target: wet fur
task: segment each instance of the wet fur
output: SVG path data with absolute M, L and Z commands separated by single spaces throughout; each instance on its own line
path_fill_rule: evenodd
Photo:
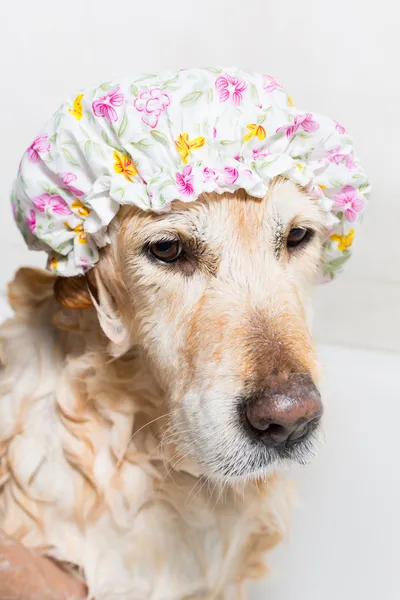
M 306 193 L 279 179 L 266 199 L 258 200 L 243 195 L 208 197 L 188 205 L 176 203 L 170 213 L 155 216 L 124 206 L 111 230 L 112 244 L 103 250 L 100 262 L 87 279 L 61 281 L 37 269 L 20 269 L 10 286 L 9 297 L 16 316 L 1 326 L 0 423 L 0 526 L 9 534 L 65 564 L 88 582 L 90 596 L 97 599 L 180 600 L 199 597 L 232 600 L 246 597 L 243 581 L 266 573 L 264 554 L 284 536 L 290 508 L 290 489 L 279 473 L 287 458 L 253 445 L 240 425 L 239 399 L 264 387 L 273 377 L 283 377 L 292 372 L 308 372 L 317 381 L 318 364 L 309 331 L 309 290 L 318 270 L 326 216 Z M 188 258 L 184 265 L 158 265 L 145 253 L 149 243 L 158 237 L 177 234 L 187 242 Z M 289 256 L 283 242 L 290 226 L 312 226 L 315 237 L 300 254 Z M 304 463 L 314 451 L 313 439 L 288 457 Z

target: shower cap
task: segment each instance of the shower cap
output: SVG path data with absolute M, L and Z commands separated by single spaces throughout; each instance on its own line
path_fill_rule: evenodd
M 272 76 L 228 68 L 195 68 L 157 74 L 144 74 L 120 81 L 108 81 L 95 88 L 82 91 L 63 104 L 27 149 L 22 159 L 12 194 L 12 205 L 16 221 L 29 247 L 49 253 L 48 268 L 60 276 L 72 276 L 84 273 L 98 261 L 100 248 L 109 243 L 108 227 L 122 204 L 134 205 L 145 211 L 168 211 L 173 201 L 193 202 L 204 192 L 233 192 L 241 188 L 254 197 L 264 198 L 273 178 L 280 175 L 304 187 L 329 214 L 331 232 L 325 243 L 322 272 L 324 278 L 330 280 L 350 257 L 356 229 L 371 187 L 353 149 L 352 141 L 342 125 L 326 117 L 296 109 L 291 97 Z

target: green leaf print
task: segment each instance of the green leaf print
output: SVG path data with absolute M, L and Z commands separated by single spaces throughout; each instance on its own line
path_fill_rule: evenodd
M 108 82 L 103 82 L 99 87 L 102 91 L 107 92 L 111 91 L 114 87 L 114 86 L 111 81 L 106 81 Z
M 162 84 L 162 87 L 167 91 L 171 91 L 177 88 L 176 87 L 174 84 L 176 84 L 178 80 L 178 75 L 176 75 L 176 76 L 168 80 Z
M 155 130 L 150 130 L 150 135 L 157 141 L 167 147 L 169 147 L 169 142 L 167 136 L 163 133 L 159 131 Z
M 343 187 L 343 183 L 339 180 L 331 180 L 329 183 L 330 186 L 332 187 L 339 188 Z
M 137 83 L 143 81 L 147 79 L 151 79 L 157 77 L 157 75 L 155 74 L 151 74 L 152 73 L 148 74 L 143 74 L 140 78 L 136 79 L 135 78 L 135 83 Z
M 161 190 L 169 186 L 174 186 L 175 184 L 176 183 L 172 180 L 167 180 L 161 184 L 159 189 Z
M 92 155 L 93 149 L 92 141 L 91 140 L 87 140 L 84 145 L 84 151 L 87 158 L 88 159 L 90 159 Z
M 54 142 L 55 144 L 58 136 L 58 133 L 54 133 L 49 139 L 50 142 L 54 144 Z
M 136 142 L 130 142 L 132 146 L 144 152 L 148 151 L 148 150 L 152 145 L 150 141 L 145 138 Z
M 212 89 L 210 89 L 212 88 L 208 89 L 207 94 L 207 100 L 210 104 L 213 101 L 214 93 Z
M 55 129 L 57 129 L 62 119 L 65 115 L 62 111 L 62 109 L 60 109 L 55 113 L 54 118 L 54 125 Z
M 252 100 L 258 104 L 260 103 L 259 95 L 256 87 L 252 82 L 250 89 Z
M 260 115 L 257 119 L 257 124 L 260 125 L 266 120 L 266 116 L 264 115 Z
M 182 104 L 191 105 L 195 103 L 200 99 L 204 92 L 200 91 L 194 91 L 183 98 L 180 102 L 180 104 Z
M 92 141 L 92 148 L 95 153 L 99 156 L 102 157 L 104 157 L 104 153 L 102 147 L 100 143 Z
M 123 135 L 126 130 L 128 124 L 128 120 L 126 112 L 125 112 L 121 123 L 118 130 L 118 137 L 120 137 Z
M 136 87 L 133 83 L 130 87 L 130 91 L 133 96 L 137 97 L 138 95 L 138 90 L 137 85 Z
M 40 184 L 43 190 L 47 193 L 51 194 L 51 186 L 46 182 L 40 182 Z
M 86 114 L 87 121 L 91 124 L 95 124 L 96 123 L 96 119 L 92 112 L 88 112 L 84 113 Z
M 73 166 L 79 167 L 80 166 L 78 161 L 71 153 L 67 148 L 64 147 L 60 149 L 63 153 L 66 160 Z
M 330 261 L 326 266 L 326 270 L 330 273 L 334 273 L 340 269 L 347 262 L 351 256 L 351 252 L 345 251 L 342 256 L 339 257 Z
M 107 133 L 104 131 L 102 131 L 101 135 L 104 141 L 107 145 L 111 145 L 109 141 L 109 139 Z
M 162 173 L 159 174 L 150 179 L 149 184 L 152 185 L 158 181 L 159 181 L 162 176 Z
M 272 161 L 265 161 L 267 162 L 263 162 L 259 167 L 259 168 L 263 169 L 268 167 L 274 162 Z
M 221 140 L 220 143 L 222 145 L 231 145 L 236 143 L 236 141 L 234 140 Z
M 112 148 L 116 150 L 120 153 L 122 154 L 126 154 L 125 150 L 111 143 L 108 136 L 105 131 L 102 131 L 101 135 L 105 143 Z
M 222 70 L 214 68 L 206 68 L 206 70 L 214 74 L 218 75 L 222 73 Z
M 87 139 L 90 139 L 91 136 L 90 135 L 81 124 L 79 127 L 82 132 Z

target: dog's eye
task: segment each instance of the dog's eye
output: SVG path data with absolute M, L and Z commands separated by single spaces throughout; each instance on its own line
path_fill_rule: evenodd
M 303 228 L 294 228 L 290 230 L 287 239 L 287 246 L 289 250 L 303 244 L 311 238 L 312 234 L 310 230 Z
M 175 261 L 181 256 L 182 252 L 182 248 L 181 244 L 179 240 L 162 240 L 149 245 L 149 250 L 153 257 L 162 262 L 166 263 L 170 263 Z

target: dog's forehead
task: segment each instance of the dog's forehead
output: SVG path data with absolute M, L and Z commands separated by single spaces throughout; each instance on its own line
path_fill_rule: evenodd
M 260 233 L 277 228 L 285 228 L 293 223 L 304 224 L 315 223 L 316 227 L 323 225 L 324 215 L 316 200 L 311 197 L 303 190 L 291 182 L 284 179 L 272 186 L 268 195 L 264 198 L 252 198 L 243 193 L 237 193 L 233 195 L 206 195 L 194 203 L 187 204 L 179 203 L 172 206 L 172 210 L 163 222 L 173 223 L 177 226 L 192 230 L 201 235 L 213 237 L 231 233 L 257 236 Z
M 307 227 L 317 230 L 325 230 L 327 213 L 319 206 L 317 199 L 313 198 L 298 186 L 287 180 L 278 180 L 272 184 L 266 198 L 256 198 L 248 196 L 243 190 L 230 194 L 204 194 L 194 202 L 186 203 L 178 201 L 172 203 L 170 210 L 160 214 L 143 211 L 129 207 L 122 209 L 119 222 L 126 233 L 124 237 L 126 243 L 136 246 L 162 236 L 178 235 L 184 238 L 195 238 L 207 244 L 214 242 L 219 245 L 223 240 L 251 247 L 258 244 L 269 243 L 277 234 L 281 234 L 292 226 Z

